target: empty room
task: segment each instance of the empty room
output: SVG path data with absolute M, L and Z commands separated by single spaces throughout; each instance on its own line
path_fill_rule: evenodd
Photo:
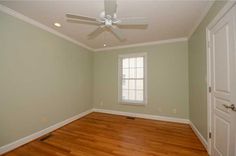
M 0 155 L 5 156 L 236 156 L 236 0 L 222 0 L 0 0 Z

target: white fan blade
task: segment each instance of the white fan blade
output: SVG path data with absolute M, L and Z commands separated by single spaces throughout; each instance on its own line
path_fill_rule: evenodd
M 103 28 L 104 27 L 99 27 L 93 31 L 88 35 L 90 39 L 91 38 L 96 37 L 98 34 L 102 32 Z
M 122 41 L 125 40 L 125 39 L 122 33 L 118 28 L 112 26 L 108 28 L 110 28 L 110 29 L 118 39 Z
M 96 18 L 79 15 L 67 14 L 65 15 L 69 18 L 73 18 L 83 20 L 93 21 L 97 21 L 97 19 Z
M 92 21 L 82 20 L 68 19 L 67 18 L 67 22 L 73 23 L 84 24 L 89 24 L 96 25 L 100 25 L 101 23 L 97 21 Z
M 104 5 L 105 15 L 110 15 L 111 17 L 112 19 L 115 13 L 116 13 L 117 5 L 117 1 L 115 0 L 104 0 Z
M 124 19 L 120 19 L 120 21 L 115 24 L 119 25 L 147 25 L 148 23 L 146 18 L 122 18 Z

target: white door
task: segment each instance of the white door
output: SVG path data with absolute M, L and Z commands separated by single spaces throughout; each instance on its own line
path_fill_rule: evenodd
M 212 92 L 211 95 L 211 129 L 212 133 L 211 146 L 211 156 L 236 156 L 236 92 L 236 35 L 236 23 L 235 25 L 236 17 L 236 7 L 234 7 L 210 29 L 210 72 Z

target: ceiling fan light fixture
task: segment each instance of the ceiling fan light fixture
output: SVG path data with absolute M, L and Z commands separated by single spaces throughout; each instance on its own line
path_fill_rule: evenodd
M 113 21 L 110 19 L 106 19 L 105 22 L 105 26 L 110 27 L 108 26 L 112 26 Z
M 56 22 L 55 21 L 54 26 L 59 27 L 61 27 L 61 24 Z
M 103 28 L 109 29 L 120 41 L 124 41 L 125 39 L 119 27 L 119 26 L 126 25 L 134 26 L 137 25 L 147 25 L 147 21 L 146 18 L 140 17 L 133 17 L 117 19 L 117 13 L 116 15 L 117 9 L 117 0 L 104 0 L 104 12 L 103 10 L 100 14 L 100 18 L 92 17 L 90 17 L 82 15 L 66 14 L 66 17 L 70 20 L 72 19 L 77 20 L 83 22 L 92 22 L 97 24 L 98 25 L 97 29 L 96 29 L 88 35 L 88 36 L 92 38 L 95 37 L 104 30 Z M 107 44 L 102 45 L 105 47 L 106 45 Z

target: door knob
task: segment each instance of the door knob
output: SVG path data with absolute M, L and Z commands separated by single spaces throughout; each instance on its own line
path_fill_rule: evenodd
M 229 106 L 225 104 L 223 104 L 224 107 L 228 109 L 233 109 L 231 110 L 236 111 L 236 108 L 234 104 L 232 104 Z

